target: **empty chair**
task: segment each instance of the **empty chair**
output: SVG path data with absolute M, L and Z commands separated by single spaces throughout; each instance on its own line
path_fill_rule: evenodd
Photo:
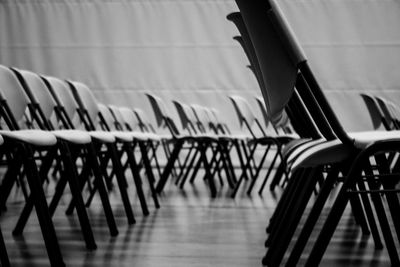
M 1 130 L 0 133 L 4 139 L 4 143 L 2 147 L 3 151 L 7 151 L 13 155 L 12 160 L 8 161 L 7 170 L 2 182 L 0 194 L 4 203 L 9 193 L 22 166 L 25 170 L 27 180 L 31 193 L 31 200 L 34 205 L 50 262 L 52 266 L 65 266 L 55 231 L 50 215 L 42 186 L 42 180 L 34 157 L 37 151 L 50 152 L 56 150 L 57 139 L 54 135 L 48 132 L 40 130 L 18 130 L 23 126 L 21 122 L 28 105 L 28 101 L 21 88 L 19 88 L 19 81 L 11 70 L 4 66 L 0 66 L 0 80 L 1 84 L 0 88 L 1 106 L 1 118 L 5 123 L 9 130 Z
M 314 266 L 319 264 L 324 252 L 348 202 L 353 204 L 353 212 L 361 226 L 366 226 L 364 214 L 360 214 L 362 207 L 359 203 L 356 184 L 362 192 L 366 182 L 373 190 L 378 190 L 382 187 L 387 189 L 391 186 L 386 183 L 380 175 L 395 173 L 397 168 L 390 170 L 386 167 L 389 159 L 381 155 L 396 153 L 400 147 L 396 133 L 388 132 L 367 132 L 352 134 L 346 133 L 321 90 L 311 70 L 307 64 L 307 60 L 279 9 L 274 1 L 254 1 L 250 3 L 245 1 L 237 0 L 238 5 L 260 62 L 260 67 L 268 93 L 267 104 L 269 116 L 274 120 L 281 118 L 281 112 L 291 96 L 295 85 L 297 90 L 305 101 L 307 107 L 317 126 L 328 141 L 322 143 L 304 151 L 296 163 L 296 169 L 311 170 L 327 164 L 339 167 L 345 178 L 330 212 L 307 260 L 306 266 Z M 298 190 L 291 192 L 296 195 L 297 203 L 289 204 L 289 209 L 295 212 L 283 214 L 266 255 L 262 262 L 267 265 L 279 265 L 295 230 L 309 197 L 310 192 L 315 186 L 315 171 L 304 177 L 304 182 L 299 184 Z M 333 184 L 337 177 L 333 168 L 329 173 L 325 180 L 297 241 L 286 265 L 291 266 L 296 264 L 312 229 L 319 215 Z M 379 195 L 371 194 L 375 210 L 378 214 L 377 218 L 393 265 L 400 264 L 384 208 Z M 375 221 L 369 208 L 370 202 L 361 195 L 368 222 L 376 242 L 380 240 L 376 237 L 377 231 L 372 227 Z M 371 174 L 371 158 L 375 159 L 378 163 L 379 174 L 375 176 L 379 182 L 378 186 L 362 173 Z M 390 204 L 390 213 L 394 212 L 393 206 L 398 206 L 398 199 L 393 199 L 393 194 L 387 192 L 385 196 Z M 285 79 L 280 79 L 284 75 Z M 286 91 L 282 93 L 284 87 Z

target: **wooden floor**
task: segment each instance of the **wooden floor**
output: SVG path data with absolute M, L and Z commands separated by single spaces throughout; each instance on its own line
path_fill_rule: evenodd
M 96 251 L 87 251 L 82 240 L 76 215 L 67 217 L 64 213 L 70 195 L 66 194 L 53 220 L 56 228 L 65 262 L 69 266 L 151 266 L 164 267 L 211 266 L 215 267 L 238 266 L 261 266 L 261 259 L 265 252 L 263 244 L 266 238 L 265 229 L 267 222 L 275 207 L 276 199 L 266 190 L 263 197 L 258 196 L 255 191 L 252 197 L 239 193 L 236 199 L 231 199 L 228 195 L 229 191 L 226 184 L 220 191 L 218 198 L 211 200 L 205 183 L 199 178 L 194 185 L 187 184 L 185 190 L 180 190 L 172 184 L 168 184 L 164 193 L 160 196 L 161 208 L 156 211 L 149 198 L 150 216 L 143 217 L 134 190 L 134 185 L 130 187 L 137 224 L 129 226 L 116 190 L 110 194 L 119 230 L 119 236 L 111 238 L 97 198 L 89 209 L 89 213 L 98 247 Z M 375 250 L 371 237 L 363 237 L 348 212 L 347 212 L 320 266 L 391 266 L 385 250 Z M 45 266 L 49 264 L 35 214 L 31 219 L 22 237 L 12 237 L 11 232 L 22 206 L 22 193 L 16 189 L 8 203 L 8 211 L 1 215 L 1 225 L 12 266 Z M 50 196 L 52 190 L 50 186 L 47 192 Z

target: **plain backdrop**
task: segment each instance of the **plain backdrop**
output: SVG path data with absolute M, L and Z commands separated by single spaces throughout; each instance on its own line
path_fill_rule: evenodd
M 153 120 L 153 114 L 144 93 L 151 92 L 160 96 L 167 102 L 171 112 L 176 113 L 169 100 L 176 99 L 189 103 L 197 103 L 217 108 L 222 118 L 237 130 L 239 126 L 233 107 L 226 96 L 233 94 L 244 95 L 254 107 L 254 111 L 259 114 L 253 96 L 261 95 L 254 76 L 246 66 L 248 62 L 239 44 L 231 38 L 239 33 L 233 24 L 226 20 L 226 14 L 238 10 L 233 0 L 0 0 L 0 64 L 31 70 L 40 73 L 84 82 L 94 91 L 99 100 L 107 104 L 115 104 L 143 108 Z M 279 4 L 295 31 L 322 86 L 348 130 L 368 129 L 372 126 L 358 93 L 365 91 L 385 96 L 400 104 L 400 0 L 278 0 Z

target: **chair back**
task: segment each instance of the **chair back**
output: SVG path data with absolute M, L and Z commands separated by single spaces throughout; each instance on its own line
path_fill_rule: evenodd
M 104 104 L 100 103 L 96 104 L 98 105 L 99 114 L 100 124 L 102 126 L 103 130 L 110 131 L 114 131 L 121 130 L 117 128 L 115 119 L 109 107 Z
M 45 76 L 47 77 L 42 77 L 46 83 L 51 94 L 58 107 L 64 115 L 70 124 L 70 128 L 76 129 L 80 129 L 84 127 L 83 122 L 78 113 L 79 107 L 77 103 L 67 82 L 54 77 Z
M 149 93 L 146 93 L 154 112 L 157 124 L 157 127 L 167 127 L 173 136 L 178 135 L 180 134 L 178 129 L 172 117 L 169 113 L 167 109 L 163 100 L 157 96 L 153 95 Z
M 387 127 L 386 123 L 384 120 L 383 114 L 381 110 L 380 109 L 379 105 L 376 101 L 374 97 L 368 94 L 364 93 L 360 94 L 366 106 L 373 124 L 373 129 L 378 129 L 383 123 L 385 126 L 386 129 Z
M 166 119 L 169 118 L 170 118 L 164 103 L 162 99 L 159 97 L 149 93 L 145 93 L 148 98 L 152 107 L 156 119 L 157 127 L 164 127 L 166 124 Z
M 99 114 L 100 110 L 99 109 L 98 102 L 93 93 L 88 87 L 88 86 L 80 82 L 69 81 L 71 88 L 72 92 L 78 105 L 80 110 L 85 114 L 84 119 L 88 120 L 87 123 L 92 129 L 87 130 L 95 130 L 99 125 Z
M 119 111 L 122 120 L 130 131 L 134 130 L 138 127 L 140 123 L 134 111 L 131 109 L 127 107 L 118 107 Z
M 119 106 L 113 105 L 108 105 L 108 107 L 111 112 L 114 119 L 116 128 L 119 130 L 129 130 L 130 132 L 131 128 L 125 123 L 125 120 L 122 114 Z
M 155 130 L 147 115 L 143 110 L 138 108 L 134 108 L 133 110 L 136 117 L 139 123 L 139 127 L 143 130 L 141 131 L 150 132 L 155 132 Z
M 25 113 L 28 109 L 28 106 L 30 102 L 19 81 L 16 75 L 10 68 L 0 65 L 0 93 L 2 113 L 3 118 L 7 120 L 7 126 L 12 130 L 16 130 L 24 126 L 24 119 Z M 8 118 L 5 118 L 7 112 Z
M 239 8 L 245 25 L 255 50 L 256 57 L 258 60 L 265 87 L 262 88 L 268 116 L 273 123 L 277 122 L 282 118 L 284 109 L 292 96 L 297 76 L 297 65 L 306 60 L 304 54 L 298 45 L 289 27 L 277 6 L 266 1 L 249 1 L 239 0 L 236 1 Z
M 232 102 L 233 105 L 239 119 L 240 125 L 242 128 L 244 123 L 250 130 L 256 121 L 256 117 L 246 99 L 240 96 L 236 95 L 234 95 L 229 96 L 229 97 Z
M 44 123 L 45 128 L 48 130 L 58 128 L 57 116 L 56 112 L 57 104 L 51 94 L 46 84 L 42 78 L 37 74 L 33 72 L 25 70 L 18 71 L 14 70 L 19 73 L 23 82 L 22 84 L 32 104 L 35 105 L 35 110 L 41 118 Z

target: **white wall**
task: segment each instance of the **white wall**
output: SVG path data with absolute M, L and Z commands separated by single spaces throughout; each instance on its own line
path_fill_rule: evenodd
M 151 91 L 161 96 L 167 101 L 174 98 L 192 103 L 199 103 L 219 108 L 224 118 L 233 126 L 238 127 L 234 111 L 226 96 L 230 94 L 243 94 L 254 104 L 252 96 L 260 94 L 252 73 L 245 67 L 248 63 L 240 47 L 232 38 L 237 32 L 233 24 L 224 19 L 227 14 L 237 10 L 234 0 L 0 0 L 0 64 L 19 67 L 50 75 L 82 81 L 90 86 L 101 101 L 145 108 L 153 117 L 148 101 L 143 97 L 144 92 Z M 348 114 L 345 108 L 351 109 L 362 104 L 352 100 L 361 91 L 365 90 L 391 96 L 394 100 L 400 99 L 400 2 L 396 0 L 279 0 L 280 4 L 304 47 L 314 71 L 335 106 L 340 107 L 339 114 L 348 129 L 368 128 L 370 124 L 361 110 Z M 352 116 L 360 121 L 359 126 L 352 123 Z

